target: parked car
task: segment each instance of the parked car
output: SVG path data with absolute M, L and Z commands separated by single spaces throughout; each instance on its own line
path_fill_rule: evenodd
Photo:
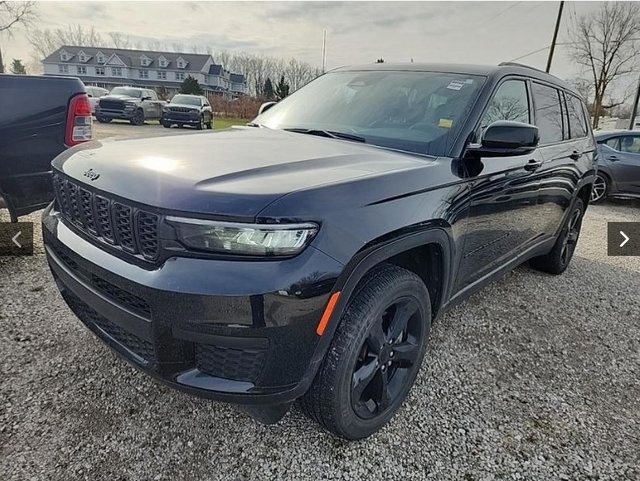
M 446 310 L 524 261 L 547 273 L 560 274 L 567 268 L 574 252 L 593 183 L 595 143 L 582 101 L 569 85 L 544 72 L 511 63 L 493 67 L 388 63 L 338 69 L 323 75 L 262 113 L 247 126 L 200 135 L 96 143 L 82 152 L 63 153 L 53 162 L 57 198 L 42 217 L 47 258 L 64 299 L 84 324 L 134 365 L 169 385 L 196 395 L 243 405 L 244 410 L 263 422 L 276 422 L 297 398 L 305 412 L 328 430 L 347 439 L 365 438 L 386 424 L 402 404 L 420 369 L 432 323 Z
M 193 126 L 200 130 L 206 128 L 213 129 L 214 122 L 214 118 L 211 106 L 207 98 L 203 96 L 180 94 L 173 96 L 170 102 L 163 107 L 162 112 L 162 117 L 160 122 L 165 128 L 169 128 L 173 125 L 180 127 L 184 125 Z
M 43 208 L 53 200 L 53 189 L 51 181 L 51 160 L 68 147 L 92 139 L 92 123 L 89 101 L 82 83 L 76 78 L 0 74 L 0 207 L 8 208 L 11 219 L 15 223 L 18 217 Z
M 97 105 L 100 98 L 107 95 L 109 92 L 108 90 L 100 87 L 94 86 L 84 86 L 90 102 L 91 108 L 91 113 L 95 115 L 95 109 Z
M 608 197 L 627 198 L 640 198 L 640 131 L 618 130 L 620 131 L 596 132 L 596 139 L 598 146 L 598 170 L 592 191 L 591 202 L 596 203 Z
M 162 108 L 166 102 L 158 100 L 156 92 L 150 89 L 134 87 L 119 87 L 113 88 L 109 94 L 100 98 L 95 111 L 96 119 L 102 123 L 107 123 L 115 119 L 129 120 L 132 125 L 143 125 L 146 120 L 160 120 L 162 113 Z

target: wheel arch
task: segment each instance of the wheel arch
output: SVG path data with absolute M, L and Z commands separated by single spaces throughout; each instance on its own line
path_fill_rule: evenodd
M 340 291 L 340 297 L 330 317 L 323 337 L 331 338 L 337 327 L 340 318 L 350 299 L 354 294 L 363 278 L 375 267 L 386 262 L 406 269 L 418 275 L 425 282 L 432 301 L 432 314 L 435 318 L 448 298 L 453 270 L 452 262 L 453 245 L 449 227 L 438 226 L 407 233 L 390 234 L 379 240 L 370 242 L 357 252 L 344 268 L 333 289 L 334 293 Z

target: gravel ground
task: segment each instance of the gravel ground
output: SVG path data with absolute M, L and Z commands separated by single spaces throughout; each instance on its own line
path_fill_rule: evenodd
M 447 314 L 434 326 L 425 364 L 406 404 L 386 428 L 364 442 L 346 443 L 331 437 L 294 409 L 276 426 L 261 426 L 228 406 L 193 398 L 155 383 L 112 353 L 75 319 L 60 297 L 48 273 L 40 243 L 33 258 L 0 258 L 0 476 L 0 480 L 208 480 L 317 479 L 552 480 L 640 480 L 640 258 L 606 257 L 606 221 L 639 221 L 640 203 L 618 202 L 591 207 L 586 215 L 579 247 L 570 269 L 560 278 L 520 267 Z

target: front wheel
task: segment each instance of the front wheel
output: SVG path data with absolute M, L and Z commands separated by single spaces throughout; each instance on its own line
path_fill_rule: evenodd
M 133 118 L 129 122 L 134 125 L 139 126 L 143 125 L 145 120 L 144 112 L 142 109 L 138 109 L 134 114 Z
M 100 116 L 96 116 L 96 120 L 100 123 L 110 123 L 112 119 L 110 118 Z
M 203 130 L 205 126 L 204 116 L 201 116 L 199 121 L 197 125 L 196 126 L 197 130 Z
M 577 197 L 574 203 L 567 220 L 551 251 L 548 254 L 531 259 L 530 265 L 536 269 L 545 272 L 558 275 L 564 272 L 567 268 L 572 258 L 576 248 L 581 229 L 582 222 L 585 210 L 583 201 Z
M 423 359 L 431 325 L 431 306 L 428 292 L 420 277 L 409 271 L 392 265 L 382 265 L 366 276 L 344 313 L 322 365 L 310 389 L 300 401 L 303 411 L 327 430 L 339 436 L 353 440 L 365 438 L 382 428 L 392 417 L 402 404 L 414 382 Z

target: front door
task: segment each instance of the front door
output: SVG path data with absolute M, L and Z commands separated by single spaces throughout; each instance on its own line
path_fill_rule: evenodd
M 537 199 L 538 195 L 539 179 L 536 171 L 542 163 L 541 153 L 537 150 L 530 154 L 505 157 L 483 157 L 479 159 L 464 159 L 472 173 L 469 213 L 466 221 L 463 252 L 458 271 L 456 290 L 461 291 L 494 272 L 528 246 L 533 243 L 540 233 Z M 510 78 L 499 84 L 482 117 L 477 136 L 479 137 L 487 126 L 496 121 L 507 120 L 531 123 L 530 98 L 526 79 Z

